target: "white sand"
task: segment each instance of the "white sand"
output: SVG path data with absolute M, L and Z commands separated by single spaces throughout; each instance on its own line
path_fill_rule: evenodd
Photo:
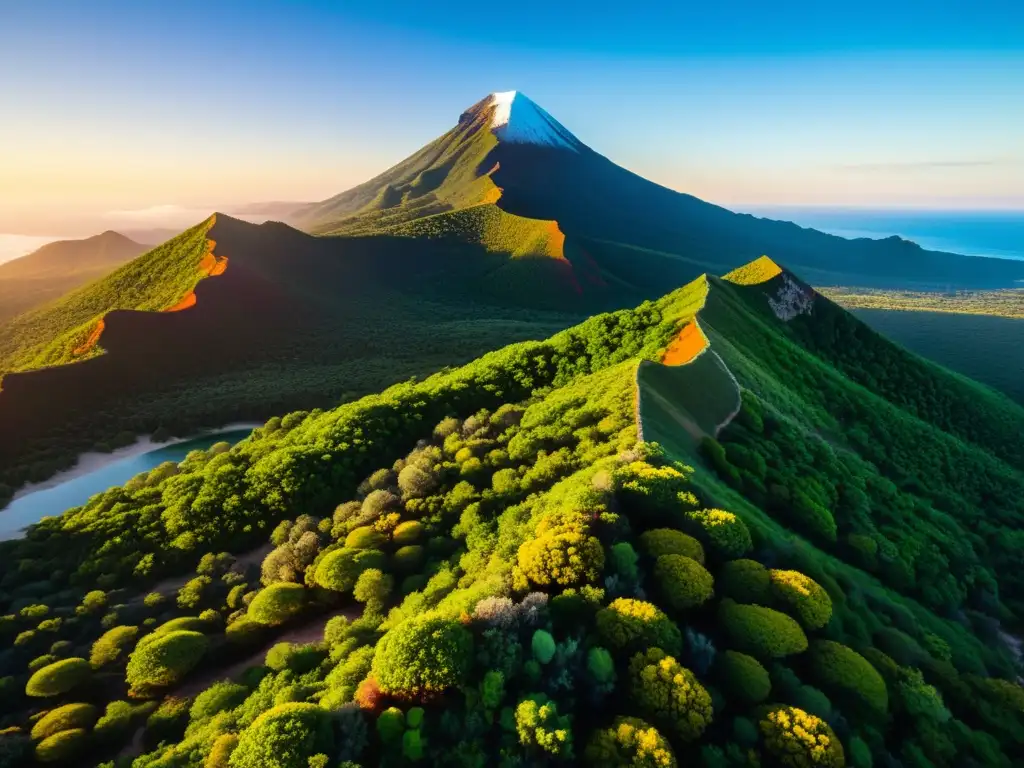
M 254 429 L 263 425 L 259 423 L 235 423 L 212 429 L 184 438 L 176 438 L 163 442 L 155 442 L 148 436 L 141 436 L 132 444 L 109 453 L 97 452 L 88 452 L 80 455 L 77 462 L 72 468 L 58 473 L 45 481 L 24 486 L 15 493 L 11 500 L 12 502 L 35 492 L 55 487 L 65 482 L 91 473 L 118 461 L 144 454 L 156 449 L 190 441 L 204 436 L 244 429 Z

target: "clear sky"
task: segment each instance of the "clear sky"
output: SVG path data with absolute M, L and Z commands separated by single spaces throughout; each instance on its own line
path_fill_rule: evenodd
M 0 232 L 23 234 L 87 234 L 108 225 L 189 223 L 213 209 L 254 201 L 322 199 L 369 178 L 452 126 L 463 109 L 492 91 L 518 89 L 531 96 L 591 147 L 650 179 L 725 205 L 829 205 L 1024 209 L 1024 4 L 1017 0 L 865 0 L 852 4 L 748 0 L 693 6 L 677 0 L 606 4 L 523 0 L 507 3 L 400 0 L 197 2 L 193 0 L 0 0 Z

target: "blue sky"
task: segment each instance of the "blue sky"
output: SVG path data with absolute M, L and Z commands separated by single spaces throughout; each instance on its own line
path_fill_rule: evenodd
M 524 0 L 513 4 L 393 2 L 133 2 L 16 0 L 0 4 L 0 231 L 34 234 L 95 227 L 100 222 L 180 210 L 183 215 L 251 200 L 318 200 L 358 183 L 409 154 L 453 124 L 460 111 L 491 91 L 517 89 L 529 95 L 597 151 L 660 183 L 735 207 L 762 205 L 853 205 L 879 207 L 1024 208 L 1024 4 L 1017 2 L 861 2 L 847 6 L 817 2 L 736 2 L 695 9 L 677 1 L 624 4 L 605 12 L 600 3 L 570 4 Z

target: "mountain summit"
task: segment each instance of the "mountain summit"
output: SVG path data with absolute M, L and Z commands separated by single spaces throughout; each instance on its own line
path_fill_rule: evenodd
M 491 120 L 492 130 L 501 142 L 517 144 L 531 144 L 557 147 L 577 151 L 582 145 L 569 131 L 534 102 L 518 91 L 510 91 L 490 94 L 488 106 L 493 109 Z
M 704 272 L 723 273 L 766 253 L 814 283 L 899 288 L 955 287 L 1009 287 L 1024 278 L 1024 263 L 928 251 L 901 240 L 849 240 L 784 222 L 737 213 L 642 178 L 587 147 L 549 113 L 519 91 L 494 92 L 464 111 L 453 128 L 372 180 L 319 203 L 299 207 L 287 221 L 313 234 L 386 235 L 455 239 L 485 246 L 486 251 L 514 256 L 552 256 L 571 263 L 576 274 L 569 283 L 574 286 L 624 284 L 644 295 L 659 295 L 667 284 L 682 284 Z M 594 279 L 579 279 L 582 268 Z

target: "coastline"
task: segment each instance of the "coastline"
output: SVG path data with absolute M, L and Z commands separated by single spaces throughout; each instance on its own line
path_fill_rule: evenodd
M 66 470 L 61 471 L 44 481 L 23 486 L 10 498 L 8 504 L 39 491 L 46 490 L 91 473 L 122 460 L 136 457 L 154 450 L 190 441 L 202 437 L 229 431 L 260 428 L 264 423 L 239 422 L 208 429 L 187 437 L 175 438 L 162 442 L 153 441 L 148 435 L 139 435 L 136 442 L 108 453 L 92 451 L 80 454 L 74 466 Z M 7 505 L 0 508 L 1 515 Z

